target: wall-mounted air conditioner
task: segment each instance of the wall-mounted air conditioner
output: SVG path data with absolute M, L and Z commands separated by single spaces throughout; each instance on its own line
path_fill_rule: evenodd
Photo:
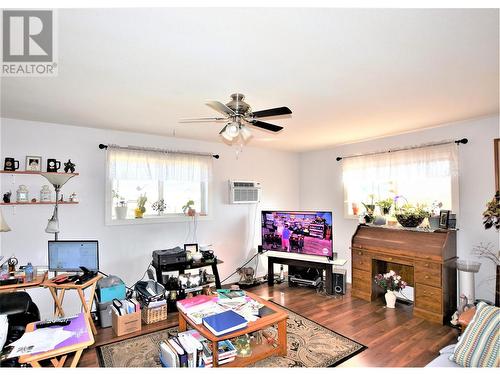
M 258 203 L 260 200 L 260 196 L 261 188 L 259 182 L 249 181 L 241 181 L 229 180 L 229 200 L 231 204 L 239 204 Z

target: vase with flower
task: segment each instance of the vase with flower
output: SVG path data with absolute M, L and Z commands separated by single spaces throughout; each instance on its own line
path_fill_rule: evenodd
M 380 274 L 376 275 L 374 279 L 376 285 L 380 286 L 385 292 L 385 296 L 386 304 L 387 308 L 395 308 L 396 297 L 395 292 L 399 291 L 403 289 L 407 286 L 406 282 L 402 280 L 401 276 L 391 269 L 388 273 Z

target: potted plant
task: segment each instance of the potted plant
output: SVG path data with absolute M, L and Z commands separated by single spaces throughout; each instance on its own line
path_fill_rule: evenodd
M 157 211 L 159 216 L 161 216 L 165 210 L 166 208 L 166 204 L 164 203 L 164 199 L 161 199 L 152 204 L 152 209 L 155 211 Z
M 383 215 L 388 215 L 392 206 L 393 202 L 393 198 L 389 198 L 379 201 L 377 201 L 376 204 L 380 209 Z
M 432 204 L 429 219 L 429 225 L 431 229 L 439 229 L 440 211 L 443 206 L 442 202 L 436 201 L 435 200 Z
M 397 209 L 395 215 L 398 222 L 404 227 L 416 227 L 420 225 L 426 217 L 430 216 L 429 212 L 426 210 L 424 205 L 418 205 L 420 204 L 413 205 L 406 202 L 401 208 Z
M 486 230 L 493 228 L 498 232 L 500 229 L 500 192 L 497 191 L 493 199 L 486 204 L 487 209 L 483 213 L 483 225 Z M 481 244 L 480 246 L 476 248 L 473 252 L 480 257 L 484 257 L 490 259 L 496 266 L 496 275 L 495 298 L 495 305 L 500 307 L 500 249 L 495 253 L 493 248 L 489 244 L 485 246 Z
M 182 207 L 183 213 L 189 216 L 194 216 L 196 213 L 195 209 L 193 208 L 194 204 L 194 201 L 192 200 L 188 200 L 186 204 Z
M 369 204 L 362 202 L 362 204 L 365 208 L 365 214 L 364 218 L 366 223 L 370 223 L 373 222 L 374 218 L 374 213 L 375 207 L 374 200 L 374 196 L 375 195 L 371 194 L 368 196 L 371 200 L 371 203 Z
M 125 220 L 127 215 L 127 211 L 128 209 L 126 201 L 124 197 L 119 195 L 119 192 L 118 192 L 114 190 L 112 191 L 113 197 L 113 199 L 116 199 L 115 204 L 115 210 L 116 218 L 119 220 Z
M 387 308 L 395 308 L 396 296 L 394 292 L 403 289 L 407 286 L 406 282 L 402 280 L 401 276 L 391 269 L 388 273 L 376 275 L 374 279 L 376 285 L 377 285 L 384 289 L 385 293 L 385 297 Z
M 135 209 L 135 218 L 143 218 L 143 216 L 146 210 L 145 205 L 146 201 L 147 203 L 147 198 L 146 193 L 142 194 L 141 194 L 137 200 L 137 206 Z

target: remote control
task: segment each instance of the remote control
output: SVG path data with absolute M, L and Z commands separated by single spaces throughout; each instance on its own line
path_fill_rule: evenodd
M 65 318 L 64 319 L 50 320 L 43 321 L 36 324 L 36 328 L 38 329 L 43 328 L 55 326 L 66 326 L 70 324 L 72 320 Z

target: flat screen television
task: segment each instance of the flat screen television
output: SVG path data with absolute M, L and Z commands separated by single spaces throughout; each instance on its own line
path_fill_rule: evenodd
M 95 272 L 99 270 L 98 241 L 94 240 L 86 240 L 82 241 L 48 241 L 48 263 L 49 271 L 56 272 L 76 272 L 81 271 L 80 267 L 83 266 L 90 270 Z
M 332 212 L 322 211 L 262 211 L 261 219 L 262 229 L 262 246 L 264 250 L 291 253 L 324 256 L 333 259 L 333 221 Z

